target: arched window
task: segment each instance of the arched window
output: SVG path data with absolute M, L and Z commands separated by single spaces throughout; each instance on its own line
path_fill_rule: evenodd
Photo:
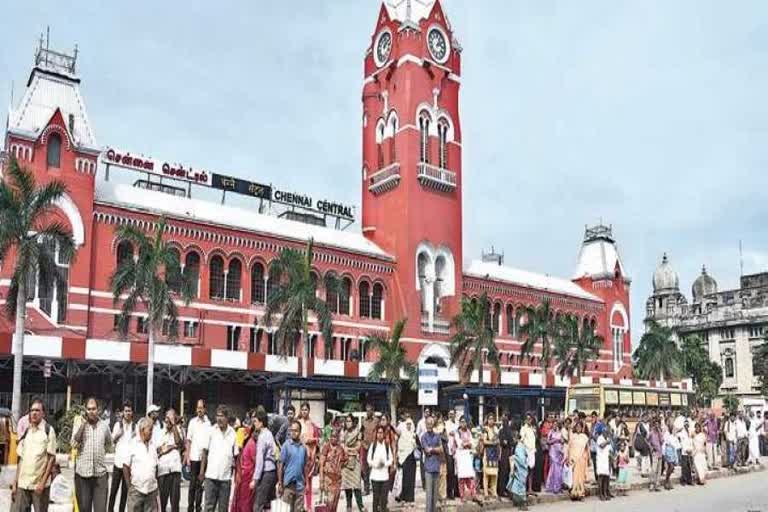
M 362 281 L 359 285 L 359 316 L 362 318 L 371 318 L 371 305 L 370 286 L 367 281 Z
M 242 265 L 239 259 L 236 258 L 229 262 L 229 269 L 226 276 L 226 299 L 234 301 L 240 301 Z
M 255 262 L 252 267 L 251 272 L 251 303 L 256 304 L 264 304 L 265 300 L 265 291 L 264 266 L 259 262 Z
M 515 320 L 513 306 L 508 304 L 505 309 L 506 321 L 506 334 L 510 336 L 510 337 L 514 337 L 515 331 Z
M 433 298 L 434 302 L 434 308 L 433 310 L 436 315 L 441 312 L 441 305 L 440 300 L 443 295 L 443 284 L 445 280 L 446 266 L 445 258 L 442 256 L 438 256 L 435 262 L 435 271 L 434 294 Z
M 589 330 L 589 320 L 586 316 L 583 318 L 582 327 L 583 332 L 585 332 Z
M 421 312 L 423 313 L 427 311 L 427 301 L 426 284 L 427 286 L 426 276 L 427 268 L 429 264 L 429 259 L 426 253 L 423 252 L 418 255 L 417 261 L 419 286 L 421 294 Z
M 439 148 L 439 166 L 442 168 L 448 168 L 448 151 L 447 147 L 448 137 L 448 133 L 449 125 L 445 119 L 441 119 L 438 123 L 437 128 L 438 128 Z
M 224 263 L 223 258 L 218 255 L 214 255 L 211 259 L 209 265 L 209 297 L 212 299 L 223 299 L 224 297 L 225 286 Z
M 61 152 L 62 140 L 59 134 L 53 133 L 48 136 L 47 151 L 47 167 L 60 168 Z
M 200 257 L 198 253 L 194 251 L 190 251 L 185 258 L 185 267 L 184 271 L 191 282 L 192 296 L 197 297 L 199 293 L 199 284 L 200 262 Z
M 367 361 L 368 351 L 368 343 L 366 339 L 358 339 L 358 349 L 359 359 L 361 363 Z
M 339 313 L 339 299 L 336 286 L 338 281 L 337 278 L 333 272 L 328 272 L 325 277 L 326 303 L 332 313 Z
M 492 329 L 495 334 L 498 335 L 500 334 L 501 316 L 501 303 L 495 303 L 493 307 Z
M 178 293 L 181 291 L 181 260 L 180 253 L 178 249 L 172 248 L 170 251 L 173 255 L 176 261 L 175 268 L 176 266 L 176 272 L 166 271 L 166 281 L 168 286 L 171 291 Z
M 429 163 L 430 159 L 429 154 L 429 131 L 430 119 L 426 113 L 422 113 L 419 118 L 420 142 L 420 161 L 424 163 Z
M 594 333 L 595 330 L 596 332 L 597 324 L 596 319 L 593 318 L 590 322 L 590 327 Z
M 735 373 L 734 365 L 734 361 L 732 357 L 728 357 L 725 359 L 724 370 L 725 376 L 726 378 L 730 378 L 734 377 Z
M 390 148 L 390 163 L 394 163 L 397 161 L 396 142 L 396 135 L 398 127 L 397 124 L 397 117 L 393 114 L 390 118 L 390 126 L 391 132 L 390 145 L 389 150 Z
M 377 145 L 378 164 L 378 168 L 381 169 L 385 166 L 384 161 L 384 148 L 383 150 L 384 136 L 385 126 L 382 122 L 378 127 L 378 137 L 379 141 Z
M 352 354 L 353 350 L 352 345 L 352 338 L 346 338 L 342 340 L 342 359 L 345 361 L 352 361 Z
M 318 337 L 317 333 L 312 335 L 310 335 L 310 339 L 309 344 L 310 342 L 309 351 L 309 357 L 311 358 L 315 358 L 316 356 L 316 349 Z
M 518 307 L 515 313 L 514 332 L 513 337 L 518 338 L 520 334 L 520 328 L 521 328 L 524 316 L 524 311 L 522 307 Z
M 272 294 L 274 289 L 277 282 L 275 277 L 272 272 L 272 267 L 270 267 L 266 286 L 266 302 L 268 302 L 270 297 Z
M 383 315 L 383 287 L 380 283 L 376 283 L 373 287 L 372 297 L 371 302 L 371 318 L 377 319 L 381 320 Z
M 118 244 L 117 249 L 117 265 L 119 266 L 122 262 L 133 258 L 134 250 L 132 244 L 127 240 L 123 240 Z
M 351 290 L 352 282 L 348 277 L 344 277 L 341 282 L 341 288 L 339 296 L 339 314 L 346 315 L 350 315 L 350 304 Z

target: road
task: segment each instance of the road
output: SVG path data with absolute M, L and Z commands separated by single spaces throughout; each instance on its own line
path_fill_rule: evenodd
M 615 498 L 608 503 L 601 502 L 594 497 L 579 503 L 567 501 L 544 505 L 530 506 L 530 510 L 540 512 L 586 512 L 610 510 L 624 512 L 697 512 L 715 511 L 720 512 L 768 512 L 768 472 L 753 472 L 747 474 L 711 480 L 704 486 L 690 487 L 676 487 L 672 490 L 653 493 L 646 491 L 632 491 L 627 496 Z

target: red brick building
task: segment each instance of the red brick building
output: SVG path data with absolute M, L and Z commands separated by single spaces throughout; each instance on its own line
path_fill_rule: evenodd
M 38 281 L 29 297 L 25 361 L 25 392 L 40 392 L 42 370 L 48 360 L 51 394 L 92 392 L 116 401 L 128 396 L 140 404 L 144 391 L 141 373 L 148 354 L 143 313 L 137 311 L 128 340 L 118 337 L 114 322 L 120 306 L 113 303 L 109 279 L 119 260 L 133 255 L 133 247 L 115 242 L 115 229 L 127 223 L 152 231 L 161 215 L 168 219 L 166 237 L 176 245 L 182 264 L 198 275 L 195 301 L 180 308 L 180 337 L 175 341 L 160 339 L 156 350 L 157 396 L 168 405 L 199 396 L 240 406 L 271 400 L 286 388 L 304 389 L 304 396 L 338 408 L 346 401 L 382 397 L 383 385 L 365 381 L 374 356 L 364 342 L 371 333 L 387 333 L 396 320 L 409 318 L 403 340 L 413 361 L 439 363 L 441 387 L 458 381 L 457 371 L 449 368 L 447 344 L 450 320 L 457 311 L 462 297 L 489 293 L 502 357 L 502 374 L 488 371 L 485 381 L 497 386 L 499 399 L 536 395 L 515 393 L 528 390 L 558 399 L 567 381 L 540 372 L 537 360 L 520 358 L 519 324 L 522 308 L 550 298 L 557 315 L 574 315 L 584 324 L 593 324 L 606 341 L 599 360 L 587 370 L 588 378 L 616 379 L 630 376 L 629 279 L 623 266 L 610 227 L 587 228 L 573 279 L 560 279 L 503 266 L 502 258 L 474 261 L 462 251 L 462 135 L 459 111 L 462 51 L 438 0 L 382 4 L 365 56 L 362 107 L 363 160 L 360 177 L 362 212 L 359 226 L 344 230 L 306 223 L 348 218 L 330 203 L 311 200 L 313 215 L 303 217 L 290 207 L 280 216 L 202 198 L 202 188 L 215 186 L 213 173 L 105 148 L 96 141 L 81 93 L 76 57 L 40 47 L 23 96 L 9 113 L 5 149 L 44 182 L 55 178 L 67 184 L 68 193 L 56 212 L 71 228 L 79 249 L 75 260 L 59 264 L 69 283 L 66 291 Z M 309 377 L 299 376 L 301 341 L 287 358 L 276 354 L 263 318 L 270 263 L 285 247 L 303 248 L 310 237 L 316 244 L 315 270 L 321 294 L 334 305 L 333 352 L 325 354 L 315 323 L 311 327 Z M 6 321 L 0 334 L 1 372 L 11 372 L 11 323 Z M 328 273 L 341 277 L 346 292 L 330 298 L 321 283 Z M 10 260 L 0 268 L 0 295 L 7 293 L 12 267 Z M 261 199 L 288 200 L 285 192 L 272 190 Z

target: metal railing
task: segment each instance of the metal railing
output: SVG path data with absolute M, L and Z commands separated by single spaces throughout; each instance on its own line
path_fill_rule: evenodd
M 375 194 L 379 194 L 395 188 L 399 183 L 401 178 L 400 173 L 400 164 L 396 162 L 383 168 L 369 176 L 368 181 L 369 183 L 368 190 Z
M 441 191 L 447 192 L 454 191 L 457 185 L 456 180 L 456 173 L 447 169 L 443 168 L 424 162 L 419 162 L 417 170 L 417 178 L 421 184 Z

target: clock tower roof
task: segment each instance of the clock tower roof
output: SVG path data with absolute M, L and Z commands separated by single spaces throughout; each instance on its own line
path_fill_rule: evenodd
M 433 7 L 437 0 L 384 0 L 384 4 L 387 10 L 390 19 L 403 23 L 409 21 L 417 24 L 422 19 L 429 17 Z

